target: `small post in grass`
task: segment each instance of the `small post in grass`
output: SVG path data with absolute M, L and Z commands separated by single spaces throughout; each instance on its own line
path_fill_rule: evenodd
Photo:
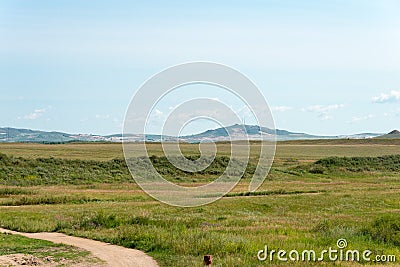
M 208 266 L 212 266 L 212 255 L 205 255 L 204 258 L 204 265 Z

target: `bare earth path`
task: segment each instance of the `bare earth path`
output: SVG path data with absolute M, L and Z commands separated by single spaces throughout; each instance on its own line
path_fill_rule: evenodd
M 91 252 L 92 255 L 106 262 L 106 266 L 136 267 L 158 267 L 157 262 L 152 258 L 141 251 L 137 250 L 109 244 L 98 241 L 82 238 L 70 236 L 60 233 L 27 233 L 17 232 L 1 228 L 0 229 L 0 233 L 8 233 L 21 235 L 30 238 L 40 239 L 50 241 L 54 243 L 60 243 L 75 246 Z

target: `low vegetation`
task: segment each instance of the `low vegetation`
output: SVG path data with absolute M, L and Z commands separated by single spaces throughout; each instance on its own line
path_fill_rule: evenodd
M 19 235 L 7 234 L 0 234 L 0 256 L 14 254 L 17 261 L 20 260 L 19 266 L 27 265 L 32 266 L 37 265 L 41 262 L 48 264 L 52 264 L 52 266 L 65 266 L 71 264 L 95 264 L 100 261 L 89 256 L 89 252 L 74 247 L 61 244 L 57 244 L 47 241 L 27 238 Z M 28 258 L 33 262 L 26 262 Z M 0 265 L 3 266 L 1 260 L 0 261 Z
M 104 151 L 100 151 L 101 157 L 88 161 L 84 151 L 78 150 L 74 152 L 66 145 L 55 151 L 61 157 L 49 158 L 46 151 L 37 156 L 21 157 L 19 149 L 1 156 L 0 217 L 0 226 L 13 230 L 37 232 L 42 231 L 57 231 L 138 249 L 145 251 L 155 258 L 161 266 L 202 266 L 203 255 L 212 253 L 215 266 L 255 266 L 270 265 L 287 266 L 275 260 L 271 263 L 258 261 L 256 253 L 267 245 L 270 249 L 300 250 L 311 249 L 319 251 L 336 246 L 336 241 L 341 238 L 346 239 L 351 249 L 370 250 L 375 253 L 400 255 L 400 228 L 399 221 L 400 201 L 399 146 L 372 144 L 355 145 L 331 144 L 327 141 L 323 144 L 284 143 L 278 145 L 276 159 L 267 180 L 257 192 L 248 192 L 248 182 L 257 158 L 252 156 L 244 178 L 230 194 L 211 205 L 193 208 L 172 207 L 155 201 L 144 193 L 132 182 L 124 161 L 115 160 Z M 214 164 L 199 174 L 186 173 L 169 166 L 158 147 L 153 147 L 152 161 L 158 170 L 174 181 L 185 183 L 201 184 L 219 173 L 226 165 L 226 155 L 222 153 Z M 196 159 L 198 151 L 188 145 L 186 149 L 189 159 Z M 60 149 L 64 149 L 73 155 L 73 159 L 67 159 Z M 356 262 L 339 263 L 344 266 L 359 266 Z M 30 175 L 35 175 L 34 183 L 26 177 Z M 296 266 L 309 266 L 309 263 L 297 263 Z M 336 266 L 332 263 L 325 262 L 322 266 Z M 94 151 L 93 147 L 85 145 L 90 151 Z M 40 177 L 38 165 L 44 174 Z M 113 150 L 112 156 L 119 154 Z M 104 149 L 104 144 L 97 144 Z M 70 174 L 69 180 L 63 181 Z M 225 147 L 219 144 L 223 151 Z
M 104 183 L 116 183 L 131 182 L 132 178 L 130 174 L 124 159 L 116 159 L 105 161 L 83 160 L 78 159 L 72 160 L 53 158 L 37 158 L 33 159 L 9 156 L 0 153 L 0 183 L 5 185 L 20 186 L 47 185 L 56 185 Z M 196 173 L 187 171 L 182 171 L 171 164 L 166 157 L 152 156 L 150 159 L 156 171 L 171 181 L 189 181 L 193 182 L 210 181 L 215 179 L 223 173 L 228 165 L 230 159 L 225 156 L 217 156 L 210 166 L 204 170 Z M 132 168 L 139 168 L 145 166 L 145 161 L 143 157 L 130 159 L 130 164 Z M 255 164 L 249 163 L 243 178 L 251 178 L 255 170 Z M 245 169 L 247 166 L 238 161 L 233 161 L 233 166 Z M 189 160 L 194 159 L 195 156 L 188 156 Z
M 128 181 L 130 177 L 124 160 L 118 159 L 107 161 L 79 160 L 70 160 L 54 158 L 39 158 L 33 159 L 9 156 L 0 153 L 0 181 L 2 184 L 23 186 L 42 185 L 71 184 L 87 184 L 99 182 L 100 183 L 121 182 Z
M 394 246 L 400 247 L 400 214 L 387 214 L 377 218 L 371 223 L 367 225 L 362 229 L 361 233 L 366 236 L 371 238 L 373 240 L 385 244 L 390 244 Z
M 334 157 L 324 158 L 316 161 L 313 167 L 319 166 L 319 167 L 328 169 L 329 170 L 341 170 L 353 172 L 370 172 L 374 171 L 389 172 L 400 172 L 400 155 L 385 155 L 387 156 L 371 157 Z

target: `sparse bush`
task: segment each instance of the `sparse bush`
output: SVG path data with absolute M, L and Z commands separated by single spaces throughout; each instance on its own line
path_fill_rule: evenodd
M 19 195 L 28 195 L 35 194 L 35 191 L 31 190 L 24 189 L 11 187 L 3 187 L 5 188 L 0 188 L 0 197 L 8 196 Z
M 152 222 L 151 221 L 149 218 L 141 216 L 138 216 L 134 217 L 128 220 L 128 224 L 135 225 L 135 224 L 140 225 L 148 225 Z
M 1 202 L 0 204 L 6 206 L 11 206 L 34 205 L 42 205 L 63 204 L 80 204 L 101 201 L 96 198 L 90 198 L 85 196 L 75 197 L 64 195 L 59 196 L 47 195 L 42 195 L 40 196 L 23 196 L 19 198 L 6 200 Z
M 316 165 L 316 166 L 311 167 L 309 171 L 310 173 L 315 174 L 324 174 L 325 170 L 326 169 L 322 166 L 320 166 Z
M 106 214 L 102 211 L 89 215 L 91 216 L 89 216 L 85 215 L 81 217 L 78 223 L 78 229 L 84 229 L 103 228 L 113 228 L 118 227 L 121 223 L 121 221 L 117 218 L 115 214 Z
M 380 217 L 376 219 L 369 225 L 363 228 L 361 231 L 362 234 L 376 241 L 384 243 L 391 244 L 396 246 L 400 246 L 400 215 L 397 214 L 393 215 L 387 215 Z
M 291 191 L 287 191 L 283 189 L 277 189 L 279 190 L 267 191 L 262 191 L 248 192 L 250 191 L 244 192 L 239 192 L 229 193 L 224 196 L 227 197 L 239 197 L 254 196 L 258 196 L 277 195 L 287 195 L 306 194 L 313 194 L 327 192 L 324 190 L 301 190 Z
M 352 172 L 375 171 L 400 172 L 400 155 L 386 155 L 388 156 L 372 157 L 331 157 L 318 160 L 311 168 L 321 168 L 336 169 L 338 168 L 343 170 Z

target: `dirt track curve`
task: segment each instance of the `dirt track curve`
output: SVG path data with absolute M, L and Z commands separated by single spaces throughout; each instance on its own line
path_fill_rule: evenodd
M 0 233 L 5 233 L 16 234 L 30 238 L 46 240 L 55 243 L 60 243 L 77 247 L 91 252 L 92 255 L 106 262 L 105 266 L 138 267 L 158 267 L 157 262 L 153 258 L 138 250 L 132 249 L 88 239 L 70 236 L 60 233 L 28 233 L 18 232 L 0 228 Z

